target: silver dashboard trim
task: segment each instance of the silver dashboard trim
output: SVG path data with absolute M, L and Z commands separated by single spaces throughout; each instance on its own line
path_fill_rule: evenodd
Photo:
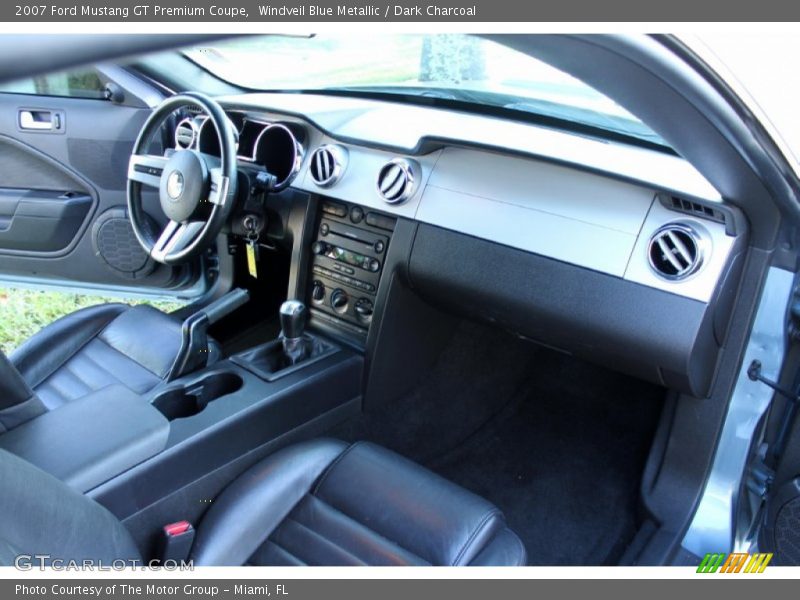
M 323 144 L 314 150 L 309 156 L 309 171 L 311 179 L 315 184 L 323 188 L 329 188 L 336 184 L 342 176 L 347 168 L 348 156 L 348 152 L 346 148 L 338 144 Z M 328 153 L 333 163 L 329 176 L 321 180 L 314 179 L 311 169 L 316 160 L 318 164 L 318 168 L 322 168 L 318 161 L 323 161 L 319 156 L 323 153 Z
M 194 118 L 190 117 L 186 117 L 177 124 L 173 133 L 176 150 L 186 150 L 195 148 L 195 146 L 199 139 L 199 130 Z M 178 141 L 178 132 L 182 126 L 185 125 L 190 129 L 191 129 L 192 135 L 190 142 L 187 146 L 181 146 Z
M 353 145 L 347 147 L 350 157 L 348 171 L 334 188 L 323 188 L 314 182 L 307 164 L 296 183 L 296 187 L 470 235 L 611 275 L 703 302 L 711 300 L 736 238 L 726 235 L 724 224 L 695 217 L 663 206 L 654 190 L 594 173 L 535 159 L 470 148 L 448 147 L 430 154 L 417 157 L 423 176 L 411 199 L 401 204 L 388 205 L 370 182 L 379 169 L 397 155 Z M 649 266 L 647 248 L 652 232 L 677 219 L 708 233 L 709 241 L 703 268 L 692 276 L 680 281 L 668 281 L 656 275 Z M 330 138 L 313 136 L 312 144 L 326 145 Z
M 323 194 L 328 197 L 358 204 L 364 207 L 371 208 L 397 216 L 415 219 L 422 193 L 437 161 L 441 151 L 436 151 L 427 155 L 416 157 L 418 182 L 411 196 L 400 204 L 388 204 L 379 193 L 375 183 L 375 178 L 380 168 L 392 159 L 397 158 L 397 154 L 354 145 L 341 144 L 348 152 L 348 167 L 334 186 L 327 187 L 321 186 L 314 181 L 310 171 L 310 161 L 306 161 L 292 187 L 308 192 Z M 336 142 L 314 130 L 309 130 L 309 146 L 315 148 Z
M 619 277 L 623 276 L 640 229 L 655 196 L 652 191 L 601 176 L 539 161 L 462 148 L 446 148 L 442 152 L 427 183 L 416 216 L 419 221 L 478 237 Z
M 674 211 L 665 206 L 656 198 L 643 224 L 624 274 L 626 280 L 704 302 L 710 301 L 727 265 L 731 250 L 736 240 L 734 236 L 727 235 L 725 225 L 718 222 L 698 218 L 686 213 Z M 656 273 L 650 265 L 649 248 L 650 240 L 655 233 L 666 224 L 673 222 L 681 222 L 701 232 L 705 242 L 704 254 L 702 267 L 690 276 L 680 280 L 668 280 Z
M 406 154 L 418 158 L 427 142 L 440 146 L 464 144 L 524 155 L 573 166 L 688 197 L 714 202 L 722 202 L 721 194 L 689 163 L 678 156 L 626 144 L 607 141 L 526 123 L 474 114 L 386 101 L 378 101 L 318 94 L 292 94 L 256 93 L 217 99 L 232 110 L 248 110 L 289 115 L 306 121 L 324 133 L 332 143 L 359 144 L 378 148 L 394 154 Z
M 402 203 L 412 196 L 416 190 L 418 177 L 415 174 L 419 169 L 415 161 L 408 159 L 399 157 L 391 160 L 381 167 L 377 173 L 376 186 L 378 193 L 386 203 L 393 205 Z M 381 182 L 383 176 L 387 169 L 390 169 L 397 166 L 404 178 L 403 191 L 396 197 L 391 199 L 385 195 L 388 190 L 384 190 Z
M 292 183 L 299 173 L 303 160 L 305 152 L 303 147 L 291 129 L 282 123 L 273 122 L 265 127 L 259 134 L 256 139 L 253 146 L 253 154 L 251 162 L 256 163 L 258 156 L 258 151 L 264 135 L 273 130 L 280 130 L 288 134 L 292 142 L 293 150 L 292 165 L 289 174 L 283 179 L 277 182 L 274 189 L 277 191 L 283 190 Z
M 702 268 L 707 255 L 711 250 L 711 244 L 708 234 L 696 224 L 682 220 L 675 220 L 667 223 L 658 228 L 650 237 L 648 244 L 648 262 L 651 269 L 657 276 L 671 282 L 682 281 L 697 274 Z M 678 264 L 679 272 L 673 275 L 661 272 L 653 261 L 653 249 L 657 244 L 666 255 L 666 247 L 660 242 L 666 235 L 675 241 L 675 236 L 670 233 L 674 231 L 682 232 L 690 238 L 696 249 L 696 255 L 694 259 L 689 259 L 685 245 L 678 240 L 674 242 L 685 260 L 689 260 L 690 264 L 683 269 Z M 672 264 L 675 265 L 675 258 L 671 257 Z
M 282 99 L 266 93 L 221 99 L 231 111 L 256 113 L 266 121 L 300 120 L 312 125 L 306 129 L 308 147 L 312 150 L 334 143 L 348 152 L 348 168 L 334 186 L 318 185 L 310 175 L 310 160 L 301 165 L 293 187 L 460 232 L 600 272 L 702 302 L 711 301 L 737 237 L 726 234 L 724 224 L 668 209 L 657 198 L 665 190 L 687 200 L 721 204 L 721 197 L 687 162 L 675 156 L 520 123 L 464 114 L 448 115 L 446 111 L 385 102 L 301 94 Z M 685 221 L 709 233 L 709 244 L 702 269 L 681 281 L 667 281 L 650 269 L 647 251 L 650 235 L 659 227 L 676 220 Z M 411 197 L 400 204 L 387 204 L 376 188 L 375 177 L 384 164 L 397 157 L 414 160 L 419 166 L 419 178 Z M 447 144 L 444 139 L 419 137 L 424 132 L 444 131 L 441 123 L 459 121 L 472 138 L 465 144 Z M 335 138 L 319 128 L 318 121 L 334 123 Z M 366 125 L 377 118 L 382 123 L 370 132 L 381 139 L 367 137 Z M 546 158 L 519 149 L 533 142 Z M 489 135 L 503 134 L 489 145 L 474 146 Z M 405 153 L 397 150 L 398 143 L 417 144 Z M 472 127 L 479 123 L 491 124 L 499 129 Z M 508 145 L 499 149 L 499 140 Z M 421 122 L 407 120 L 419 116 Z M 656 185 L 641 185 L 646 180 Z

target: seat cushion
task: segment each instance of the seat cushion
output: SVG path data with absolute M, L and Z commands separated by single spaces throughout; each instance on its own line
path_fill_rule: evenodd
M 145 305 L 131 307 L 123 304 L 112 303 L 82 309 L 60 319 L 38 332 L 17 349 L 9 358 L 49 411 L 111 385 L 123 385 L 136 394 L 146 394 L 168 375 L 182 342 L 181 322 L 160 311 Z M 215 347 L 211 360 L 219 354 Z
M 437 565 L 518 565 L 526 563 L 525 549 L 517 536 L 507 528 L 501 512 L 489 502 L 384 448 L 365 442 L 350 445 L 332 440 L 317 440 L 289 447 L 265 459 L 237 479 L 215 500 L 199 527 L 193 555 L 196 565 Z

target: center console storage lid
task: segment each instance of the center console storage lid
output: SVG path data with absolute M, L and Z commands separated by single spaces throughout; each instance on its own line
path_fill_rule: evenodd
M 39 467 L 81 492 L 88 491 L 162 451 L 166 444 L 169 432 L 169 421 L 144 399 L 121 385 L 111 385 L 85 397 L 43 414 L 0 436 L 0 447 Z

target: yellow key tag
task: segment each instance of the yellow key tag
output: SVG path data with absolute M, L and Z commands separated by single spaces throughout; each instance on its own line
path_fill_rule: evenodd
M 257 278 L 257 260 L 256 253 L 255 244 L 251 243 L 246 244 L 246 248 L 247 264 L 249 273 L 252 278 Z

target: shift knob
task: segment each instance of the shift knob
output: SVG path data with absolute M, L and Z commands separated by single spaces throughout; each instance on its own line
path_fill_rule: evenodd
M 305 304 L 298 300 L 288 300 L 281 304 L 279 312 L 280 323 L 283 337 L 287 339 L 293 339 L 302 338 L 304 332 L 307 316 L 307 310 Z

